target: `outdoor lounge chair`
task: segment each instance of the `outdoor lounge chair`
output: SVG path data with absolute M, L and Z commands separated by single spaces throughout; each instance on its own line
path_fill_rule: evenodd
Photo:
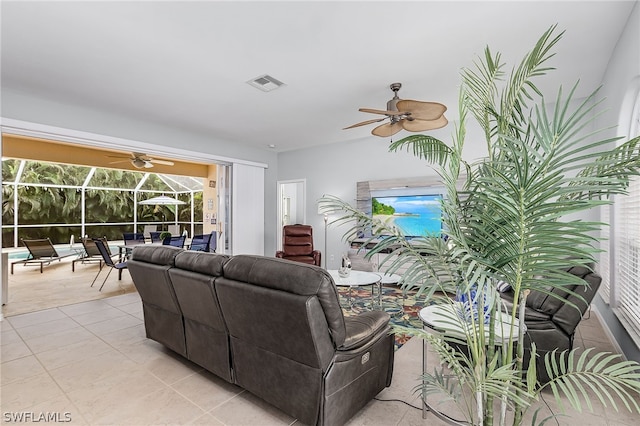
M 11 263 L 11 274 L 14 274 L 14 264 L 21 263 L 25 266 L 29 264 L 40 264 L 40 273 L 43 273 L 43 267 L 45 264 L 49 265 L 52 261 L 56 260 L 60 261 L 63 258 L 76 255 L 76 253 L 71 253 L 61 256 L 57 252 L 49 238 L 43 239 L 21 239 L 21 240 L 29 252 L 28 257 L 25 259 L 17 261 Z
M 101 270 L 104 262 L 102 255 L 97 247 L 94 242 L 92 238 L 82 238 L 81 241 L 84 249 L 84 253 L 80 258 L 72 260 L 72 272 L 76 271 L 75 270 L 75 263 L 79 262 L 83 264 L 86 263 L 98 263 Z M 104 237 L 100 239 L 102 239 L 109 252 L 112 257 L 113 255 L 110 251 L 107 239 Z

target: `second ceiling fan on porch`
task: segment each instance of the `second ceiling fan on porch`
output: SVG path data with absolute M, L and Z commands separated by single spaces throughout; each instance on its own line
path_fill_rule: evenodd
M 447 119 L 443 115 L 447 108 L 442 103 L 411 100 L 403 100 L 398 97 L 398 92 L 402 85 L 401 83 L 391 83 L 390 88 L 394 93 L 394 97 L 388 101 L 386 110 L 380 110 L 368 108 L 360 108 L 359 111 L 369 113 L 384 115 L 384 117 L 364 121 L 345 128 L 343 129 L 349 129 L 380 122 L 389 119 L 389 122 L 380 125 L 374 128 L 371 133 L 376 136 L 383 137 L 389 137 L 404 129 L 411 132 L 418 132 L 436 129 L 443 127 L 448 123 Z
M 154 167 L 154 164 L 157 164 L 169 166 L 173 166 L 174 162 L 166 160 L 162 160 L 153 158 L 142 153 L 133 152 L 130 157 L 122 156 L 108 156 L 111 158 L 120 158 L 123 160 L 113 161 L 108 164 L 116 164 L 130 162 L 134 167 L 139 168 L 150 168 Z

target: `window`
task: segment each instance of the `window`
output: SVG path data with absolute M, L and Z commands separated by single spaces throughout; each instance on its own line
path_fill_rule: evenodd
M 605 282 L 605 295 L 608 290 L 609 299 L 616 315 L 634 340 L 640 347 L 640 179 L 636 178 L 631 181 L 627 196 L 615 196 L 613 207 L 611 211 L 613 220 L 610 232 L 612 239 L 610 246 L 612 250 L 611 262 L 604 266 L 609 269 L 608 274 L 603 272 L 603 278 Z M 634 137 L 640 135 L 640 76 L 635 81 L 635 86 L 630 96 L 630 101 L 626 114 L 628 122 L 621 121 L 621 130 L 628 129 L 628 137 Z

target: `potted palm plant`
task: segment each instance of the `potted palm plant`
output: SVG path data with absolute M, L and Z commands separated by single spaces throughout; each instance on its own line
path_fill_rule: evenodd
M 416 289 L 431 303 L 453 303 L 449 294 L 479 292 L 488 303 L 488 324 L 478 320 L 463 339 L 452 340 L 444 336 L 405 327 L 397 327 L 396 331 L 427 339 L 440 358 L 441 365 L 457 378 L 455 385 L 445 381 L 441 370 L 422 376 L 421 390 L 428 394 L 439 391 L 458 403 L 469 424 L 522 424 L 524 416 L 543 391 L 550 390 L 558 400 L 563 396 L 578 410 L 595 397 L 606 403 L 618 398 L 629 409 L 640 411 L 637 401 L 640 388 L 640 364 L 620 360 L 618 355 L 571 351 L 561 355 L 561 363 L 547 355 L 545 366 L 551 380 L 543 384 L 536 379 L 535 345 L 530 346 L 531 361 L 523 366 L 524 343 L 518 315 L 530 291 L 550 292 L 550 288 L 564 287 L 577 280 L 563 269 L 567 266 L 593 267 L 598 247 L 597 231 L 603 224 L 574 219 L 576 214 L 608 204 L 610 195 L 624 193 L 630 179 L 640 173 L 640 137 L 613 147 L 614 139 L 598 139 L 597 134 L 586 132 L 597 111 L 597 91 L 580 103 L 573 99 L 574 88 L 565 95 L 561 90 L 550 105 L 536 86 L 536 79 L 551 70 L 546 64 L 562 35 L 553 27 L 546 31 L 520 63 L 507 75 L 500 55 L 487 48 L 472 68 L 462 69 L 459 102 L 459 119 L 450 144 L 427 135 L 413 135 L 392 143 L 390 151 L 406 149 L 433 165 L 447 191 L 441 205 L 447 238 L 427 236 L 409 241 L 390 223 L 378 221 L 336 197 L 324 196 L 320 202 L 324 210 L 340 217 L 332 222 L 348 226 L 345 237 L 349 238 L 367 228 L 374 237 L 386 234 L 366 256 L 372 256 L 393 246 L 398 256 L 381 268 L 391 273 L 404 268 L 403 286 Z M 508 314 L 515 329 L 520 331 L 506 348 L 496 347 L 491 330 L 500 306 L 495 288 L 498 281 L 506 281 L 513 289 L 513 306 Z M 466 139 L 466 121 L 474 118 L 483 130 L 488 156 L 469 164 L 462 155 Z M 469 349 L 463 353 L 453 348 L 461 342 Z M 507 405 L 512 417 L 506 419 Z M 534 421 L 543 422 L 534 414 Z

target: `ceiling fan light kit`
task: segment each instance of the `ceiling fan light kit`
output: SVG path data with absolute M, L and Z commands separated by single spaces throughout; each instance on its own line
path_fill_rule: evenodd
M 159 164 L 169 166 L 173 166 L 174 162 L 166 160 L 155 159 L 150 157 L 145 154 L 141 153 L 133 152 L 130 157 L 120 156 L 108 156 L 114 158 L 120 158 L 124 160 L 113 161 L 108 164 L 114 164 L 125 163 L 129 162 L 135 167 L 139 169 L 146 168 L 153 168 L 155 164 Z
M 391 83 L 390 88 L 394 93 L 393 98 L 387 102 L 387 110 L 380 110 L 368 108 L 360 108 L 359 111 L 369 113 L 384 115 L 385 117 L 363 121 L 343 129 L 349 129 L 383 121 L 389 118 L 389 122 L 380 125 L 374 128 L 371 133 L 376 136 L 383 137 L 389 137 L 404 129 L 411 132 L 418 132 L 437 129 L 446 126 L 448 120 L 444 117 L 444 113 L 447 109 L 445 105 L 435 102 L 431 102 L 411 100 L 403 100 L 398 97 L 398 91 L 402 87 L 401 83 Z

